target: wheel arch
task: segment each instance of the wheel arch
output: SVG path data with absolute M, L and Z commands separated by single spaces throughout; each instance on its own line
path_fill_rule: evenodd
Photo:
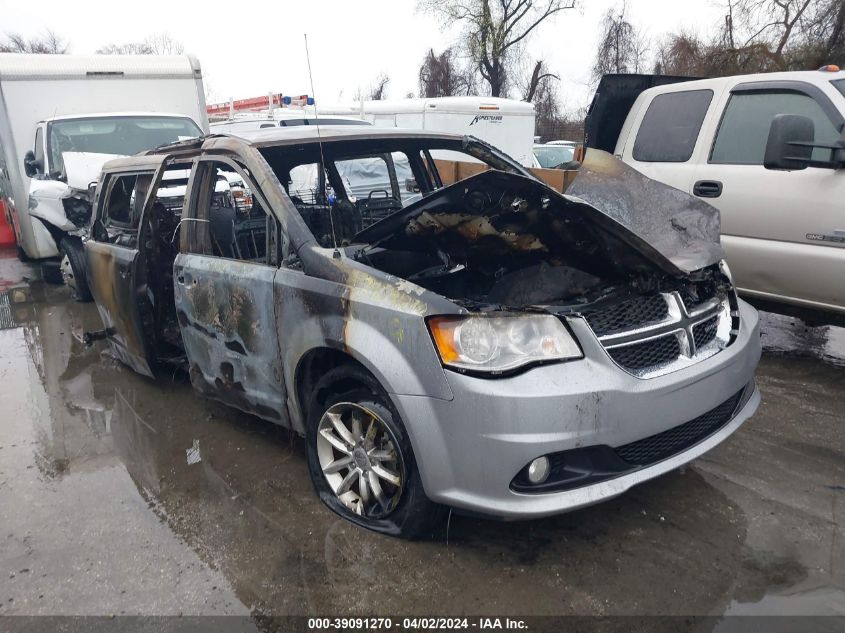
M 386 393 L 384 387 L 369 368 L 347 351 L 335 347 L 325 346 L 318 346 L 307 350 L 300 358 L 295 368 L 293 382 L 293 389 L 295 400 L 291 417 L 295 426 L 300 433 L 304 433 L 307 424 L 308 410 L 313 391 L 320 377 L 333 368 L 345 366 L 359 370 Z M 362 380 L 354 380 L 351 376 L 347 379 L 348 383 L 364 387 L 373 387 Z

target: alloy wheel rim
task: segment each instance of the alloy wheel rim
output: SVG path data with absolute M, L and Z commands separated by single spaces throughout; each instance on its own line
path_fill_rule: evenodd
M 403 492 L 405 480 L 404 466 L 397 441 L 391 430 L 374 411 L 354 403 L 344 402 L 332 405 L 324 414 L 319 423 L 317 435 L 317 450 L 320 467 L 327 482 L 338 499 L 354 514 L 371 518 L 383 518 L 395 510 Z

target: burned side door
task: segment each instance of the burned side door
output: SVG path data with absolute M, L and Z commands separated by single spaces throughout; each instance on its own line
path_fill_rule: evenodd
M 103 335 L 107 338 L 116 357 L 137 372 L 152 377 L 155 344 L 150 299 L 147 290 L 147 274 L 143 251 L 139 247 L 144 241 L 147 230 L 145 220 L 151 201 L 150 194 L 161 170 L 165 156 L 152 156 L 120 161 L 120 166 L 107 169 L 101 178 L 94 213 L 91 238 L 86 242 L 85 249 L 90 288 L 104 325 Z
M 241 165 L 222 157 L 204 157 L 196 161 L 192 172 L 183 222 L 182 248 L 174 264 L 174 283 L 176 312 L 189 365 L 192 384 L 204 395 L 274 422 L 286 424 L 285 391 L 276 332 L 273 298 L 273 280 L 278 268 L 277 248 L 278 224 L 254 180 Z M 232 196 L 227 194 L 227 176 L 235 172 L 252 193 L 252 206 L 236 206 Z

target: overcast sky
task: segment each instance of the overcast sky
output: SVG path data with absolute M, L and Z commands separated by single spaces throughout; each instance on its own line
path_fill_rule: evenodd
M 428 47 L 440 51 L 457 37 L 457 28 L 443 33 L 435 19 L 415 12 L 416 0 L 330 0 L 197 2 L 173 0 L 145 0 L 139 3 L 53 0 L 0 0 L 1 31 L 36 36 L 48 28 L 70 41 L 70 53 L 87 54 L 108 43 L 140 40 L 152 33 L 166 31 L 200 59 L 211 102 L 278 92 L 296 95 L 310 92 L 303 38 L 308 33 L 317 102 L 350 101 L 359 87 L 365 90 L 380 71 L 390 76 L 388 98 L 400 98 L 417 89 L 417 75 L 420 63 Z M 561 76 L 561 95 L 568 110 L 589 103 L 589 74 L 598 38 L 599 22 L 608 7 L 622 4 L 609 0 L 579 0 L 579 9 L 564 12 L 541 26 L 525 52 L 526 65 L 538 57 L 546 60 L 551 70 Z M 627 0 L 631 19 L 654 41 L 667 31 L 685 29 L 704 34 L 717 27 L 722 13 L 716 0 Z

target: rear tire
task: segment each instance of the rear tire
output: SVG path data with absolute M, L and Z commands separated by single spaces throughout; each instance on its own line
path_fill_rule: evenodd
M 306 437 L 308 466 L 312 482 L 321 500 L 334 512 L 355 524 L 380 533 L 410 539 L 428 536 L 444 519 L 445 509 L 429 500 L 425 494 L 407 433 L 396 409 L 376 380 L 365 371 L 354 366 L 341 366 L 326 373 L 317 383 L 311 396 Z M 344 426 L 338 432 L 337 421 Z
M 87 278 L 87 267 L 85 262 L 83 245 L 81 239 L 74 237 L 65 237 L 61 241 L 59 250 L 62 258 L 60 267 L 63 281 L 71 290 L 73 297 L 79 302 L 90 302 L 92 298 Z

